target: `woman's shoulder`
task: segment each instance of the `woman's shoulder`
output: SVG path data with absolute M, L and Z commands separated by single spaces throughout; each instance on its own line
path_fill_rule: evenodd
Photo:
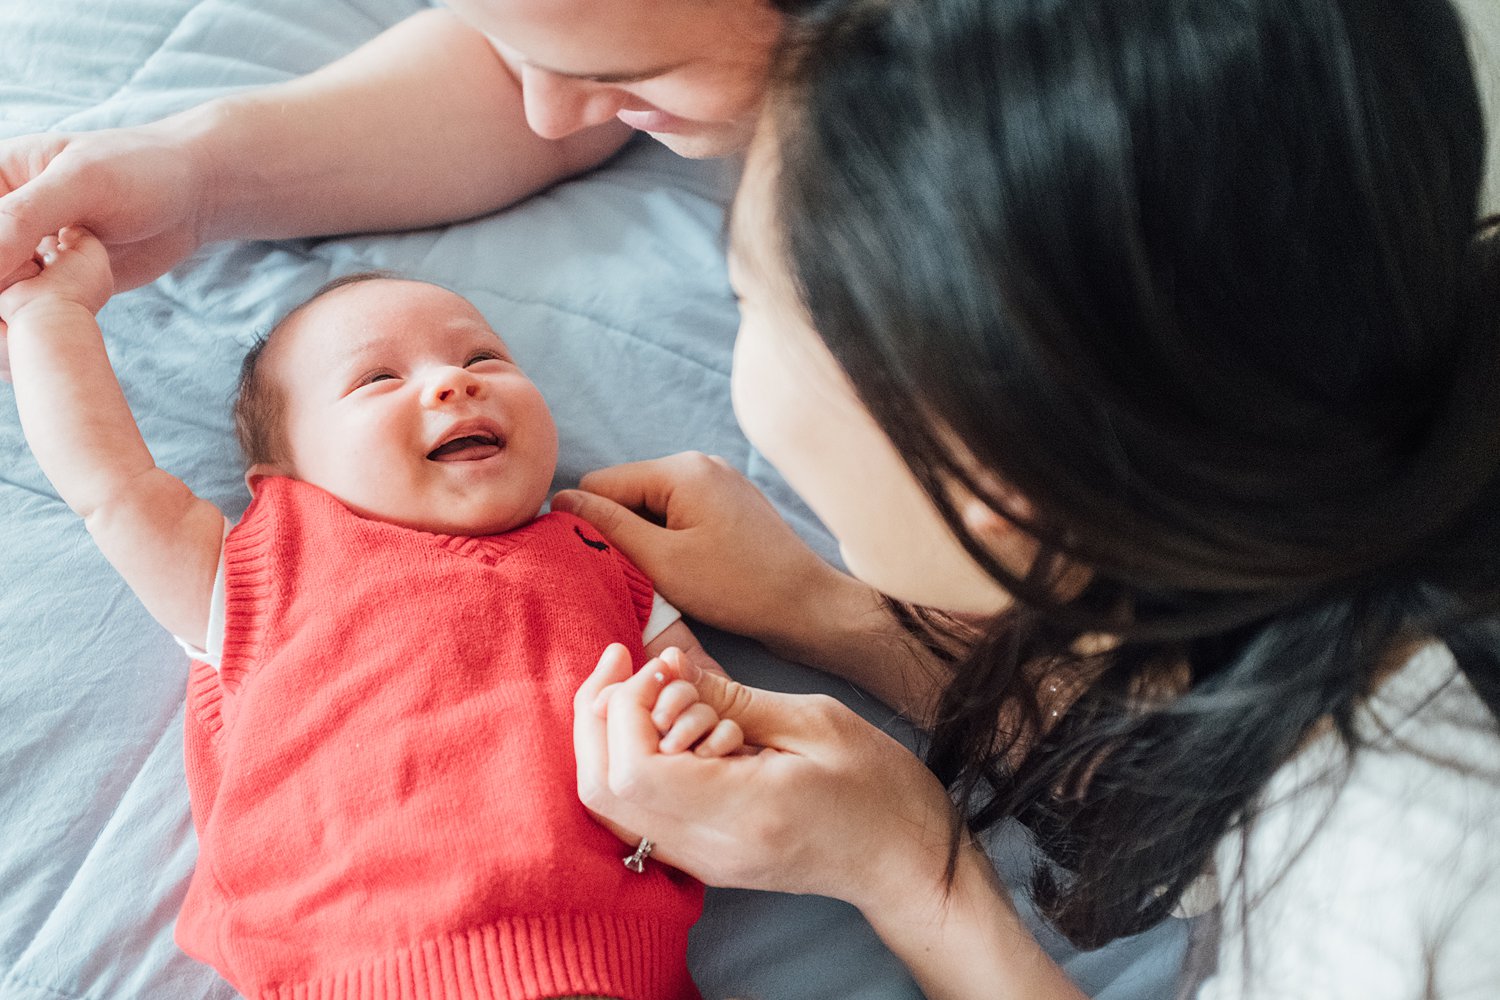
M 1293 826 L 1309 835 L 1321 830 L 1365 834 L 1369 840 L 1398 842 L 1421 830 L 1434 831 L 1461 825 L 1476 809 L 1500 809 L 1500 724 L 1479 697 L 1446 647 L 1436 642 L 1420 648 L 1393 672 L 1355 713 L 1354 726 L 1360 744 L 1352 756 L 1340 736 L 1331 730 L 1314 740 L 1275 774 L 1261 800 L 1256 826 Z M 1378 815 L 1385 820 L 1377 827 L 1346 825 L 1357 819 L 1373 819 Z
M 1224 890 L 1219 974 L 1204 987 L 1201 997 L 1343 997 L 1490 996 L 1500 980 L 1500 952 L 1493 948 L 1493 928 L 1500 925 L 1500 830 L 1500 728 L 1443 645 L 1421 649 L 1384 682 L 1359 713 L 1355 724 L 1363 745 L 1351 758 L 1337 735 L 1330 732 L 1309 745 L 1274 777 L 1245 833 L 1227 837 L 1217 856 L 1218 879 Z
M 1384 681 L 1358 713 L 1359 733 L 1377 755 L 1391 753 L 1403 758 L 1408 751 L 1415 751 L 1416 759 L 1434 765 L 1446 763 L 1487 778 L 1490 784 L 1500 786 L 1500 724 L 1460 670 L 1449 648 L 1434 641 L 1418 649 L 1402 666 Z

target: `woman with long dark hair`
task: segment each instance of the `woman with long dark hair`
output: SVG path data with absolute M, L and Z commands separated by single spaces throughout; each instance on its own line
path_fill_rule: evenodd
M 1200 997 L 1479 997 L 1500 991 L 1500 725 L 1500 251 L 1477 215 L 1484 132 L 1460 23 L 1448 0 L 883 0 L 853 1 L 798 24 L 736 202 L 730 256 L 744 318 L 734 366 L 737 411 L 748 435 L 838 537 L 853 580 L 817 563 L 744 482 L 710 459 L 683 457 L 600 472 L 556 502 L 597 522 L 687 611 L 861 682 L 930 727 L 926 770 L 887 737 L 832 704 L 689 676 L 764 752 L 720 762 L 657 753 L 648 710 L 672 664 L 631 677 L 612 650 L 581 693 L 577 743 L 584 800 L 629 837 L 649 836 L 659 856 L 712 883 L 826 893 L 858 905 L 932 997 L 1078 995 L 1018 921 L 973 836 L 1011 816 L 1025 824 L 1045 858 L 1029 888 L 1045 915 L 1076 944 L 1093 947 L 1156 924 L 1188 898 L 1217 901 L 1219 946 L 1195 951 L 1190 985 Z

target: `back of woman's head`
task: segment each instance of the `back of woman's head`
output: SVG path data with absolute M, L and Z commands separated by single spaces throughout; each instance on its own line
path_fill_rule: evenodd
M 1159 919 L 1230 822 L 1319 719 L 1330 717 L 1345 731 L 1383 656 L 1406 637 L 1445 637 L 1482 696 L 1500 712 L 1494 621 L 1500 597 L 1500 257 L 1475 231 L 1485 132 L 1460 25 L 1448 0 L 854 0 L 797 23 L 773 108 L 781 162 L 777 206 L 792 268 L 813 323 L 940 506 L 952 481 L 993 492 L 965 469 L 983 467 L 1029 500 L 1039 538 L 1096 570 L 1096 585 L 1075 608 L 1054 607 L 1044 578 L 1012 579 L 973 541 L 970 550 L 1027 602 L 957 676 L 935 739 L 934 761 L 970 781 L 995 740 L 996 702 L 1025 695 L 1020 658 L 1067 658 L 1078 633 L 1100 628 L 1129 637 L 1073 714 L 1094 736 L 1065 724 L 984 816 L 1018 810 L 1062 773 L 1087 773 L 1094 789 L 1069 808 L 1074 886 L 1051 907 L 1074 937 L 1095 942 Z M 1183 755 L 1208 751 L 1217 739 L 1223 770 L 1200 770 L 1213 795 L 1177 819 L 1133 800 L 1099 755 L 1120 761 L 1142 740 Z M 1191 694 L 1156 716 L 1140 708 L 1140 678 L 1154 669 L 1185 678 Z M 1149 844 L 1122 835 L 1097 856 L 1079 844 L 1125 813 L 1124 822 L 1179 824 Z M 1168 755 L 1146 779 L 1184 782 L 1192 769 Z M 1129 879 L 1167 887 L 1162 896 L 1131 894 Z M 1253 689 L 1264 699 L 1255 712 L 1238 696 Z

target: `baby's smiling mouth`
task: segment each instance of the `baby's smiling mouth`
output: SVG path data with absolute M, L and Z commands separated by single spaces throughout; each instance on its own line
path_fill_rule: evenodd
M 504 441 L 495 434 L 483 432 L 460 436 L 447 441 L 427 454 L 427 458 L 432 461 L 453 462 L 478 461 L 498 455 L 504 446 Z

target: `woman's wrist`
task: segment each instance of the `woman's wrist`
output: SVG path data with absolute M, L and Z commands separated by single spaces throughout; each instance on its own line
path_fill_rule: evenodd
M 753 637 L 781 656 L 820 667 L 829 650 L 839 645 L 839 635 L 847 630 L 853 592 L 864 586 L 816 557 L 810 557 L 803 570 L 784 582 L 778 609 L 763 616 L 762 625 Z
M 768 627 L 755 637 L 780 656 L 801 662 L 856 683 L 896 710 L 920 723 L 930 717 L 945 674 L 944 668 L 916 636 L 910 633 L 894 614 L 886 597 L 873 587 L 821 561 L 817 569 L 808 572 L 783 601 L 787 613 L 768 616 Z
M 881 940 L 906 964 L 930 1000 L 964 1000 L 981 995 L 1026 997 L 1032 1000 L 1080 1000 L 1086 996 L 1045 952 L 1024 923 L 984 851 L 968 836 L 959 850 L 951 883 L 946 876 L 946 844 L 943 849 L 941 871 L 934 875 L 930 853 L 919 860 L 922 865 L 902 892 L 899 878 L 885 883 L 885 891 L 858 906 Z
M 188 215 L 185 230 L 191 234 L 196 246 L 241 235 L 221 221 L 224 195 L 240 188 L 240 181 L 225 174 L 223 163 L 234 162 L 233 151 L 223 150 L 223 137 L 233 121 L 233 115 L 226 114 L 225 105 L 234 97 L 221 97 L 138 127 L 140 133 L 165 147 L 180 172 L 174 196 Z

